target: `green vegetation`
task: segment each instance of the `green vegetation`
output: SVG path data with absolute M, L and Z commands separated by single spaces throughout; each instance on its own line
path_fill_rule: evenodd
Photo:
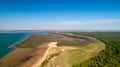
M 72 66 L 73 67 L 120 67 L 120 32 L 74 32 L 74 34 L 86 35 L 89 36 L 94 37 L 100 40 L 106 44 L 106 49 L 101 51 L 99 54 L 92 58 L 87 60 L 86 61 L 82 63 L 78 63 Z
M 51 67 L 61 66 L 62 67 L 69 67 L 75 64 L 81 63 L 82 62 L 94 56 L 99 53 L 99 52 L 105 48 L 105 45 L 102 43 L 98 43 L 100 42 L 96 43 L 90 43 L 84 46 L 79 47 L 81 48 L 74 49 L 70 49 L 66 50 L 62 53 L 55 59 L 51 65 Z

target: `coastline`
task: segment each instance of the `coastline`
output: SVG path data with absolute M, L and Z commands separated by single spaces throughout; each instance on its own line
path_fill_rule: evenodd
M 38 34 L 43 35 L 44 34 L 48 34 L 48 32 L 23 32 L 26 33 L 26 37 L 25 37 L 18 41 L 8 47 L 9 48 L 15 48 L 16 45 L 18 45 L 23 42 L 27 40 L 33 35 L 37 35 Z
M 3 40 L 4 40 L 3 46 L 1 48 L 4 48 L 4 51 L 2 51 L 2 49 L 1 49 L 0 59 L 4 58 L 7 55 L 17 49 L 16 48 L 20 48 L 20 47 L 17 47 L 17 45 L 19 45 L 20 43 L 24 42 L 29 39 L 30 37 L 31 36 L 35 34 L 44 35 L 44 34 L 48 34 L 48 32 L 14 32 L 13 33 L 11 32 L 9 33 L 9 32 L 2 33 L 0 32 L 1 33 L 1 37 L 4 38 Z M 7 40 L 5 40 L 6 38 Z M 11 41 L 12 41 L 12 44 Z M 5 35 L 3 36 L 3 35 Z M 15 40 L 15 39 L 17 39 Z M 14 35 L 15 34 L 15 35 Z M 9 39 L 10 39 L 10 40 Z M 14 40 L 13 40 L 14 39 Z M 2 42 L 2 41 L 1 42 Z M 10 42 L 10 43 L 9 42 Z M 11 43 L 11 44 L 10 44 Z M 1 44 L 2 45 L 2 44 Z M 4 44 L 5 44 L 5 45 Z
M 21 43 L 26 40 L 30 38 L 29 37 L 33 34 L 27 34 L 29 35 L 25 35 L 27 36 L 25 37 L 22 39 L 21 39 L 8 47 L 9 48 L 14 48 L 14 46 L 19 45 L 17 44 Z

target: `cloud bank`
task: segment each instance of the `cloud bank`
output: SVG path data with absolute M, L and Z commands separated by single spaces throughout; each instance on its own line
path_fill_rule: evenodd
M 42 30 L 40 29 L 44 30 L 42 29 L 49 30 L 57 30 L 62 29 L 60 30 L 65 29 L 101 29 L 105 30 L 103 29 L 108 30 L 120 30 L 120 20 L 118 19 L 113 19 L 109 20 L 89 20 L 82 22 L 84 21 L 80 22 L 82 21 L 66 21 L 52 22 L 47 22 L 43 23 L 45 22 L 35 21 L 36 22 L 32 21 L 27 22 L 29 21 L 19 21 L 19 23 L 12 23 L 8 25 L 4 24 L 5 23 L 1 24 L 0 25 L 0 29 L 21 29 L 23 30 L 26 29 L 30 30 L 28 29 Z M 21 22 L 23 23 L 20 23 Z M 6 27 L 7 25 L 7 28 Z

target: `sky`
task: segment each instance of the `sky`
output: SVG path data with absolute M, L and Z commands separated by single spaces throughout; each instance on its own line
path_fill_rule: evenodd
M 120 0 L 0 0 L 0 30 L 57 30 L 78 29 L 83 30 L 81 29 L 88 30 L 120 30 Z

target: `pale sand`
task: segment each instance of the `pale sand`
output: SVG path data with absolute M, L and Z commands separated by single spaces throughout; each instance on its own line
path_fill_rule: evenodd
M 53 47 L 57 47 L 56 43 L 57 45 L 57 42 L 50 42 L 48 45 L 49 47 L 46 51 L 42 57 L 40 57 L 40 59 L 32 66 L 30 67 L 39 67 L 42 63 L 47 57 L 49 53 L 49 50 Z

